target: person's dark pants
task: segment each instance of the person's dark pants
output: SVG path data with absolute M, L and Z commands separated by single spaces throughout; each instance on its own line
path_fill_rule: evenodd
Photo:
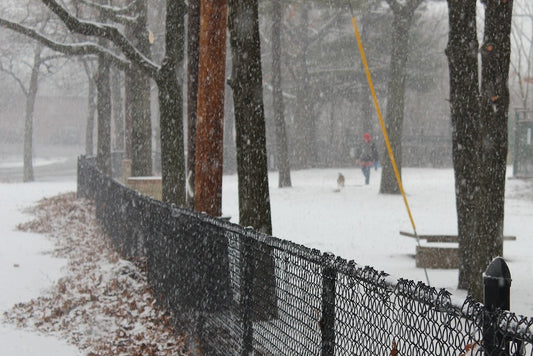
M 365 178 L 365 184 L 369 185 L 370 173 L 370 166 L 364 166 L 360 169 L 362 169 L 363 174 Z

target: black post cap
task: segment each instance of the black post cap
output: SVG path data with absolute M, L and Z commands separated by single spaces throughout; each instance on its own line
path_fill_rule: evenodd
M 510 271 L 506 262 L 502 257 L 495 257 L 489 265 L 485 271 L 483 280 L 485 285 L 487 286 L 510 287 L 512 279 Z

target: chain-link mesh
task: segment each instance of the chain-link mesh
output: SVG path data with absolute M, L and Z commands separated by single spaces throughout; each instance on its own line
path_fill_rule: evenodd
M 98 221 L 110 236 L 116 248 L 126 257 L 146 258 L 149 280 L 159 301 L 172 310 L 177 328 L 188 332 L 205 354 L 214 355 L 427 355 L 533 355 L 533 319 L 502 311 L 490 313 L 480 304 L 470 299 L 458 300 L 445 290 L 439 290 L 408 280 L 393 280 L 384 273 L 319 251 L 262 234 L 225 221 L 168 205 L 141 195 L 100 174 L 93 161 L 81 157 L 78 166 L 78 195 L 95 200 Z

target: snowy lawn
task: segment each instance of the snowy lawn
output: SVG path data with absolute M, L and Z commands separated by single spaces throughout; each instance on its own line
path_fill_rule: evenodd
M 273 223 L 273 232 L 275 236 L 353 260 L 359 264 L 372 266 L 397 277 L 426 281 L 423 269 L 416 268 L 414 258 L 416 239 L 399 235 L 399 230 L 413 232 L 401 195 L 378 195 L 381 170 L 371 172 L 370 186 L 363 185 L 364 179 L 360 169 L 321 169 L 297 171 L 292 172 L 292 188 L 277 189 L 278 177 L 276 172 L 269 175 Z M 511 292 L 511 310 L 519 314 L 533 316 L 533 289 L 531 276 L 533 272 L 533 181 L 510 179 L 506 183 L 506 202 L 505 235 L 515 235 L 517 240 L 504 242 L 504 256 L 509 264 L 513 280 Z M 403 168 L 402 173 L 404 186 L 417 229 L 417 234 L 457 234 L 453 169 L 433 169 Z M 238 222 L 237 176 L 224 176 L 223 214 L 232 216 L 232 222 Z M 465 296 L 464 292 L 456 290 L 458 274 L 456 270 L 444 270 L 428 269 L 431 286 L 446 288 L 459 296 Z M 346 179 L 346 187 L 336 193 L 338 172 L 342 172 Z
M 57 281 L 61 275 L 61 270 L 66 264 L 66 260 L 53 257 L 50 252 L 54 249 L 53 242 L 42 235 L 18 231 L 16 229 L 17 224 L 27 220 L 31 217 L 23 213 L 24 209 L 33 204 L 43 196 L 52 196 L 64 191 L 71 191 L 75 189 L 75 182 L 70 181 L 60 183 L 0 184 L 0 194 L 2 201 L 0 208 L 0 283 L 1 287 L 0 300 L 0 314 L 19 302 L 26 302 L 38 296 Z M 2 353 L 6 355 L 29 356 L 38 355 L 53 356 L 79 355 L 78 349 L 59 339 L 15 328 L 11 325 L 0 323 L 0 343 L 2 347 Z

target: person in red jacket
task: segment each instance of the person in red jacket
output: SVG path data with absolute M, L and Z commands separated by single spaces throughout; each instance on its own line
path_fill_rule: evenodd
M 369 133 L 365 133 L 363 136 L 363 142 L 359 149 L 357 157 L 356 164 L 360 165 L 362 171 L 365 178 L 365 184 L 369 185 L 371 167 L 377 164 L 378 158 L 378 153 L 375 145 L 372 141 Z

